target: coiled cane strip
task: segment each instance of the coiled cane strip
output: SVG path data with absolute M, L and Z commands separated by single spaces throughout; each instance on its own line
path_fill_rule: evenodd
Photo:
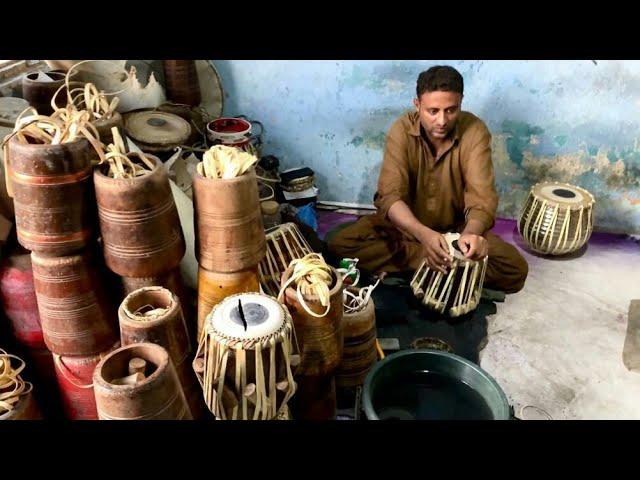
M 332 275 L 330 267 L 326 264 L 321 254 L 315 253 L 311 253 L 300 259 L 292 260 L 289 267 L 293 267 L 293 271 L 290 277 L 281 288 L 278 297 L 278 301 L 281 301 L 285 291 L 293 282 L 296 286 L 296 290 L 298 301 L 308 314 L 314 317 L 319 318 L 326 316 L 330 309 L 330 299 L 329 286 L 332 281 Z M 303 297 L 312 295 L 317 296 L 321 305 L 326 308 L 325 312 L 321 314 L 317 314 L 309 309 Z
M 0 415 L 4 414 L 13 410 L 21 397 L 31 392 L 33 388 L 31 382 L 26 382 L 21 378 L 20 374 L 24 369 L 26 365 L 24 361 L 17 356 L 9 354 L 0 348 Z M 11 361 L 12 359 L 17 360 L 19 366 L 14 368 Z

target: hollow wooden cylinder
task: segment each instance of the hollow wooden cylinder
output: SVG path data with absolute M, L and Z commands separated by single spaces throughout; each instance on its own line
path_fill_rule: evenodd
M 90 242 L 95 223 L 95 208 L 91 162 L 92 148 L 86 139 L 57 145 L 45 144 L 22 144 L 15 136 L 8 142 L 9 174 L 12 183 L 18 241 L 27 249 L 43 255 L 60 256 L 77 252 Z
M 51 101 L 55 93 L 65 82 L 65 73 L 52 71 L 45 73 L 51 78 L 50 82 L 39 79 L 39 72 L 33 72 L 24 75 L 22 79 L 22 97 L 34 108 L 42 115 L 50 115 L 53 111 Z M 67 96 L 66 86 L 58 93 L 55 104 L 59 107 L 65 107 Z
M 201 94 L 200 87 L 195 60 L 163 60 L 165 79 L 165 85 L 167 98 L 176 103 L 194 106 L 198 106 L 201 102 Z
M 140 177 L 115 179 L 107 176 L 100 168 L 95 170 L 94 179 L 100 224 L 104 247 L 105 262 L 110 269 L 119 275 L 127 277 L 150 277 L 160 275 L 177 267 L 185 252 L 185 242 L 180 222 L 166 171 L 157 157 L 150 157 L 156 166 L 153 171 Z
M 106 297 L 94 257 L 88 251 L 81 254 L 57 258 L 45 257 L 32 252 L 31 257 L 36 295 L 45 344 L 49 350 L 60 355 L 90 355 L 104 351 L 114 344 L 117 339 L 115 328 L 114 309 Z
M 228 179 L 212 179 L 201 176 L 197 171 L 194 175 L 194 193 L 195 253 L 200 266 L 210 271 L 229 273 L 248 269 L 257 266 L 264 256 L 266 249 L 266 243 L 261 214 L 255 170 L 251 168 L 248 172 L 239 177 Z
M 94 388 L 99 419 L 104 420 L 191 420 L 192 416 L 174 366 L 166 349 L 158 345 L 150 343 L 137 343 L 121 347 L 103 358 L 94 371 Z M 146 378 L 134 385 L 117 385 L 110 382 L 128 375 L 128 363 L 133 358 L 141 358 L 147 362 Z
M 363 310 L 353 313 L 344 312 L 343 317 L 344 346 L 342 360 L 335 374 L 336 386 L 344 388 L 362 385 L 368 373 L 377 360 L 375 309 L 374 301 L 370 298 Z

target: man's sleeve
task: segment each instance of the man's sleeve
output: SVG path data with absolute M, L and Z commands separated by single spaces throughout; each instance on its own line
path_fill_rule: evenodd
M 377 191 L 375 201 L 375 205 L 382 216 L 386 219 L 389 210 L 393 204 L 399 200 L 402 200 L 409 205 L 409 164 L 407 156 L 407 135 L 401 123 L 398 120 L 390 129 L 387 135 L 384 156 L 379 178 Z
M 465 181 L 465 189 L 464 198 L 466 220 L 475 219 L 481 221 L 485 232 L 494 227 L 496 211 L 498 204 L 498 196 L 495 186 L 495 179 L 491 153 L 491 134 L 485 125 L 481 124 L 477 129 L 477 133 L 473 137 L 470 150 L 463 162 L 463 166 Z

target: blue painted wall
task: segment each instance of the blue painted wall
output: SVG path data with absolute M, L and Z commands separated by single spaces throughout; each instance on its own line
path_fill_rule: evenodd
M 394 119 L 412 106 L 417 74 L 435 64 L 448 64 L 458 68 L 465 78 L 463 109 L 473 112 L 485 120 L 493 134 L 493 156 L 500 196 L 499 216 L 516 219 L 530 186 L 538 181 L 555 180 L 577 184 L 591 191 L 596 197 L 596 229 L 640 234 L 640 61 L 232 61 L 212 61 L 221 75 L 226 94 L 225 115 L 245 114 L 265 123 L 265 152 L 277 155 L 286 168 L 305 164 L 316 170 L 321 200 L 371 204 L 382 158 L 385 134 Z

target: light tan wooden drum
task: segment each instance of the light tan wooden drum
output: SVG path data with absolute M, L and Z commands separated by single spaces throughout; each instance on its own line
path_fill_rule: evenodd
M 260 293 L 243 293 L 230 296 L 214 307 L 206 321 L 193 367 L 202 386 L 205 402 L 217 419 L 270 420 L 286 417 L 287 403 L 296 391 L 296 384 L 293 377 L 292 363 L 294 351 L 292 342 L 293 330 L 291 318 L 285 307 L 273 298 Z
M 476 308 L 480 300 L 486 269 L 488 257 L 478 261 L 469 260 L 462 254 L 457 245 L 460 234 L 447 232 L 444 236 L 449 246 L 449 253 L 453 258 L 451 267 L 446 275 L 427 266 L 425 260 L 418 268 L 410 284 L 414 294 L 417 298 L 422 299 L 422 303 L 428 307 L 442 314 L 446 313 L 453 318 L 470 312 Z
M 562 255 L 578 250 L 589 240 L 593 229 L 593 210 L 595 202 L 593 195 L 583 188 L 564 183 L 554 182 L 537 183 L 532 187 L 518 222 L 518 228 L 520 233 L 532 250 L 543 254 Z
M 265 293 L 275 297 L 279 294 L 282 275 L 289 265 L 292 260 L 298 259 L 302 258 L 313 251 L 294 223 L 286 223 L 270 229 L 266 232 L 266 252 L 265 256 L 259 265 L 259 269 L 260 283 Z

